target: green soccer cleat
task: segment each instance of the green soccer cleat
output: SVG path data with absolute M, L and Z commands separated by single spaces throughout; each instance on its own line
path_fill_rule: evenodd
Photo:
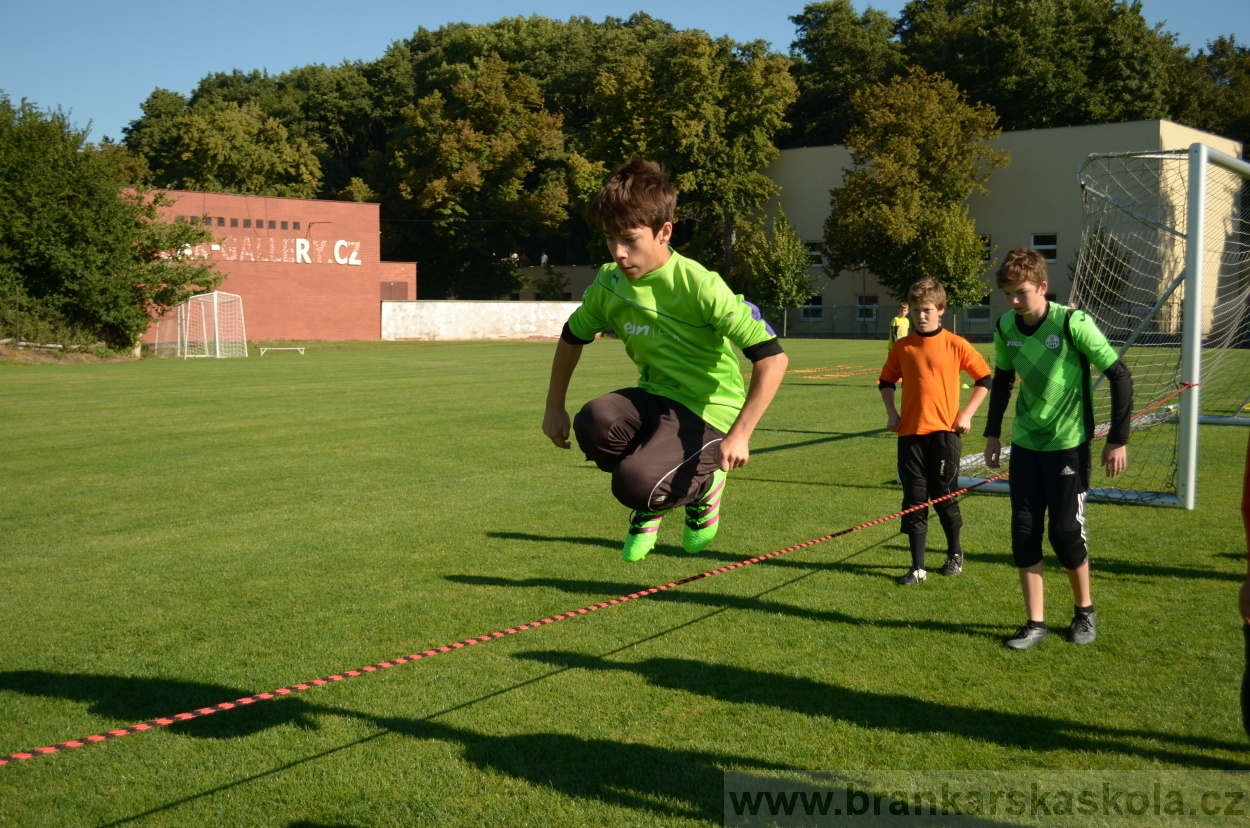
M 718 469 L 713 474 L 711 484 L 702 498 L 698 501 L 685 507 L 686 515 L 682 538 L 682 547 L 687 553 L 694 554 L 702 551 L 709 545 L 716 535 L 719 524 L 719 511 L 724 487 L 728 472 Z
M 631 513 L 630 524 L 623 546 L 622 559 L 627 562 L 634 562 L 642 560 L 655 547 L 659 528 L 664 512 L 635 511 Z

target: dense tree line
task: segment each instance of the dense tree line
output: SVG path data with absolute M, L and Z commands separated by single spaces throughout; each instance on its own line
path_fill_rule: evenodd
M 195 290 L 211 289 L 221 278 L 209 266 L 178 253 L 210 238 L 207 229 L 162 221 L 158 214 L 159 199 L 125 188 L 126 180 L 142 174 L 142 167 L 117 147 L 93 148 L 85 144 L 85 131 L 73 127 L 61 110 L 43 111 L 25 101 L 16 106 L 0 92 L 0 338 L 90 346 L 98 342 L 111 349 L 129 349 L 148 327 L 152 314 L 183 301 Z
M 1230 36 L 1193 53 L 1167 32 L 1147 26 L 1139 4 L 1108 0 L 912 0 L 897 19 L 874 9 L 859 14 L 848 0 L 809 3 L 795 18 L 796 36 L 787 57 L 760 43 L 740 43 L 674 27 L 642 13 L 625 20 L 510 18 L 487 25 L 454 24 L 397 41 L 375 61 L 301 67 L 276 75 L 254 71 L 211 74 L 187 96 L 159 88 L 143 103 L 143 115 L 126 130 L 124 146 L 138 161 L 131 174 L 156 186 L 382 202 L 384 257 L 422 262 L 422 296 L 487 297 L 516 288 L 517 272 L 505 260 L 514 252 L 534 261 L 546 251 L 557 264 L 598 262 L 604 255 L 579 215 L 611 167 L 634 154 L 657 158 L 674 172 L 683 196 L 677 242 L 745 289 L 764 266 L 740 258 L 761 255 L 762 208 L 776 189 L 760 172 L 782 147 L 846 142 L 875 102 L 861 93 L 920 77 L 952 83 L 969 106 L 991 114 L 993 130 L 1044 127 L 1166 117 L 1250 143 L 1250 54 Z

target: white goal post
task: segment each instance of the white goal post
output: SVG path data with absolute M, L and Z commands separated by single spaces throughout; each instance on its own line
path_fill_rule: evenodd
M 171 356 L 181 358 L 215 358 L 248 357 L 248 350 L 241 296 L 218 291 L 194 296 L 174 309 L 174 319 L 165 319 L 158 323 L 155 349 L 158 356 Z
M 1072 275 L 1071 303 L 1093 316 L 1134 376 L 1134 410 L 1127 473 L 1090 491 L 1088 499 L 1195 508 L 1199 424 L 1250 424 L 1250 186 L 1250 164 L 1201 143 L 1184 150 L 1094 154 L 1078 170 L 1084 205 L 1082 240 Z M 1095 466 L 1110 415 L 1109 389 L 1099 379 L 1094 384 L 1094 413 L 1102 434 L 1095 434 Z M 973 485 L 992 475 L 979 454 L 961 459 L 961 485 Z M 997 482 L 981 485 L 978 491 L 1007 492 L 1009 483 Z M 1002 444 L 1010 444 L 1006 424 Z

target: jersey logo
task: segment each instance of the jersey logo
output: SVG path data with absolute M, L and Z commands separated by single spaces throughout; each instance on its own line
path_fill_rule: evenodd
M 1052 350 L 1059 348 L 1060 340 L 1058 335 L 1052 333 L 1046 338 L 1045 345 Z
M 1024 344 L 1022 341 L 1009 340 L 1004 344 L 1008 347 L 1013 347 L 1022 348 Z
M 630 335 L 645 336 L 650 335 L 650 325 L 636 325 L 627 321 L 624 325 L 625 332 Z

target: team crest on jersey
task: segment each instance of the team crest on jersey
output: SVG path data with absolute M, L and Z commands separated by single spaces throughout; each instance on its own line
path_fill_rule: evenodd
M 1060 340 L 1057 335 L 1052 333 L 1046 339 L 1045 343 L 1048 348 L 1053 350 L 1059 348 Z

